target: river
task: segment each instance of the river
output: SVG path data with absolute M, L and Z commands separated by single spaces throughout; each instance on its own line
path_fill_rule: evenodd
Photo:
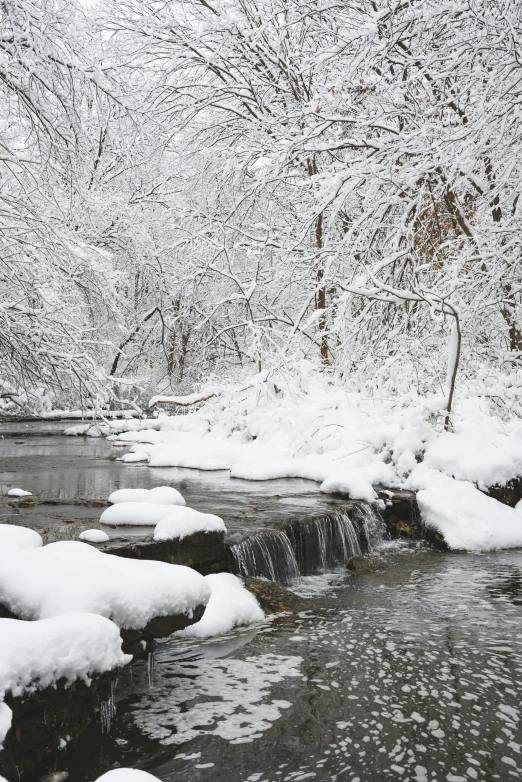
M 91 725 L 71 751 L 65 749 L 56 769 L 68 771 L 73 782 L 92 782 L 101 773 L 116 765 L 140 767 L 167 781 L 299 782 L 304 779 L 373 782 L 384 779 L 425 781 L 505 780 L 522 778 L 520 707 L 522 700 L 522 551 L 473 555 L 441 553 L 410 543 L 382 541 L 375 554 L 375 569 L 353 575 L 340 571 L 298 579 L 291 587 L 303 597 L 303 611 L 274 616 L 258 627 L 236 631 L 226 637 L 197 643 L 171 639 L 160 646 L 153 659 L 131 666 L 122 673 L 115 689 L 114 704 L 107 704 L 102 719 Z M 4 427 L 4 447 L 0 464 L 0 482 L 55 496 L 100 498 L 119 486 L 149 486 L 178 479 L 179 473 L 111 462 L 111 445 L 103 440 L 67 439 L 55 434 L 62 425 L 55 424 L 25 437 Z M 316 502 L 314 485 L 299 481 L 299 492 Z M 272 487 L 252 484 L 251 498 L 274 492 Z M 295 481 L 278 482 L 278 494 L 295 492 Z M 228 482 L 226 476 L 207 476 L 206 494 L 212 481 Z M 95 519 L 100 509 L 87 508 Z

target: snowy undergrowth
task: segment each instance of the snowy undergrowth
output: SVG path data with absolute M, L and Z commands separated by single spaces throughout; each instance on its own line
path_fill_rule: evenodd
M 147 454 L 150 467 L 188 467 L 206 470 L 229 469 L 231 477 L 255 480 L 297 477 L 318 481 L 322 492 L 346 494 L 355 499 L 377 502 L 376 486 L 433 491 L 432 500 L 421 507 L 426 522 L 443 532 L 451 546 L 453 538 L 433 508 L 433 496 L 456 503 L 450 525 L 459 525 L 459 548 L 484 549 L 522 545 L 522 524 L 515 513 L 501 536 L 495 533 L 495 511 L 502 512 L 495 504 L 482 505 L 479 491 L 495 485 L 503 485 L 522 474 L 522 420 L 515 416 L 501 419 L 493 406 L 494 387 L 475 386 L 469 391 L 462 390 L 454 413 L 451 433 L 442 430 L 444 397 L 420 396 L 413 390 L 398 397 L 354 391 L 303 363 L 297 371 L 282 375 L 265 372 L 240 384 L 223 386 L 215 397 L 187 415 L 156 418 L 152 428 L 147 421 L 134 421 L 133 431 L 114 433 L 116 441 L 132 444 L 131 452 Z M 472 495 L 475 518 L 489 533 L 481 536 L 468 534 L 475 522 L 460 524 L 460 502 L 467 502 Z M 438 482 L 440 475 L 452 480 Z M 470 483 L 465 493 L 461 483 Z

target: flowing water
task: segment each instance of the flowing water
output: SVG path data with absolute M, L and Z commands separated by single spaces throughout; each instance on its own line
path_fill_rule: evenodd
M 204 642 L 171 639 L 161 645 L 153 657 L 122 671 L 112 697 L 72 750 L 65 749 L 56 770 L 68 770 L 70 782 L 92 782 L 103 772 L 118 765 L 144 768 L 166 782 L 298 782 L 305 780 L 452 782 L 522 779 L 522 550 L 479 555 L 443 554 L 411 544 L 376 543 L 378 520 L 361 505 L 357 511 L 303 531 L 301 541 L 293 528 L 272 538 L 270 534 L 242 549 L 245 569 L 268 567 L 267 577 L 283 578 L 302 598 L 302 611 L 278 615 L 257 626 L 232 632 L 228 636 Z M 352 575 L 339 565 L 357 546 L 362 552 L 372 549 L 376 569 Z M 316 550 L 312 575 L 306 575 L 308 534 L 308 550 Z M 330 545 L 337 551 L 335 561 L 328 562 Z M 114 464 L 98 458 L 99 464 L 115 470 Z M 152 470 L 140 468 L 149 481 Z M 300 577 L 291 580 L 291 569 Z
M 168 640 L 156 653 L 152 684 L 145 661 L 122 675 L 116 689 L 117 711 L 108 737 L 93 725 L 67 763 L 73 779 L 86 782 L 115 764 L 144 767 L 163 780 L 192 781 L 288 782 L 302 779 L 372 782 L 379 780 L 505 780 L 522 778 L 521 730 L 522 672 L 522 552 L 505 552 L 485 556 L 444 554 L 387 544 L 380 553 L 380 571 L 352 577 L 340 572 L 307 578 L 297 589 L 307 596 L 305 611 L 276 617 L 262 625 L 201 644 Z

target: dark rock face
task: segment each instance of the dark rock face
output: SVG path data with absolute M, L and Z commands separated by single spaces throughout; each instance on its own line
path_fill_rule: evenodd
M 522 477 L 517 477 L 502 486 L 496 485 L 487 489 L 487 495 L 506 505 L 513 507 L 522 499 Z
M 13 712 L 13 724 L 4 742 L 4 749 L 0 754 L 0 773 L 11 782 L 19 782 L 21 773 L 26 782 L 33 779 L 33 774 L 41 774 L 53 770 L 62 750 L 61 741 L 67 740 L 67 746 L 72 747 L 77 739 L 95 717 L 97 711 L 105 709 L 106 716 L 111 717 L 112 690 L 117 674 L 117 670 L 93 678 L 90 686 L 79 680 L 68 686 L 62 681 L 55 687 L 49 687 L 34 693 L 15 698 L 8 695 L 5 700 Z M 123 652 L 133 655 L 134 659 L 143 659 L 154 650 L 154 639 L 166 637 L 200 620 L 206 607 L 200 604 L 190 615 L 155 616 L 142 630 L 121 630 Z
M 132 540 L 123 536 L 114 538 L 103 544 L 92 544 L 102 552 L 126 558 L 162 561 L 171 564 L 185 565 L 194 569 L 203 575 L 226 570 L 227 559 L 228 555 L 223 532 L 198 532 L 178 540 L 156 542 L 151 535 Z
M 264 612 L 268 615 L 288 611 L 295 611 L 304 610 L 307 606 L 306 601 L 279 583 L 258 578 L 250 577 L 242 577 L 245 588 L 249 590 L 256 598 Z
M 425 526 L 421 518 L 415 494 L 407 491 L 394 491 L 391 497 L 389 492 L 380 491 L 380 497 L 386 501 L 386 508 L 381 511 L 381 516 L 392 539 L 403 538 L 414 540 L 425 540 L 438 550 L 447 551 L 448 547 L 442 535 L 430 528 Z
M 10 782 L 19 782 L 21 777 L 27 782 L 35 779 L 37 775 L 54 770 L 65 745 L 72 746 L 101 708 L 109 708 L 116 671 L 94 678 L 90 686 L 79 680 L 67 686 L 64 681 L 58 682 L 56 688 L 50 687 L 18 698 L 6 697 L 5 701 L 13 712 L 13 723 L 4 741 L 4 748 L 0 755 L 0 773 Z

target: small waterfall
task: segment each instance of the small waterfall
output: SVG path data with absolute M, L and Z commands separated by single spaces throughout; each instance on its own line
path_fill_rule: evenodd
M 340 566 L 346 566 L 352 557 L 361 555 L 363 549 L 357 527 L 347 513 L 341 513 L 314 521 L 305 525 L 295 526 L 292 530 L 292 538 L 301 575 L 310 575 L 318 572 L 323 573 L 330 569 Z
M 354 510 L 354 517 L 360 529 L 360 534 L 364 553 L 368 553 L 375 549 L 379 542 L 386 536 L 387 532 L 386 527 L 379 513 L 375 511 L 373 507 L 365 503 L 358 503 Z
M 300 573 L 295 554 L 288 535 L 283 531 L 268 531 L 259 533 L 233 546 L 231 550 L 240 574 L 246 576 L 256 576 L 283 583 L 288 583 L 299 577 Z
M 362 503 L 355 506 L 350 513 L 339 513 L 305 523 L 294 523 L 284 531 L 271 531 L 261 532 L 232 547 L 232 552 L 239 574 L 246 576 L 256 576 L 283 583 L 290 583 L 303 575 L 322 573 L 339 566 L 347 566 L 351 558 L 373 550 L 383 534 L 384 526 L 380 517 L 371 506 Z

